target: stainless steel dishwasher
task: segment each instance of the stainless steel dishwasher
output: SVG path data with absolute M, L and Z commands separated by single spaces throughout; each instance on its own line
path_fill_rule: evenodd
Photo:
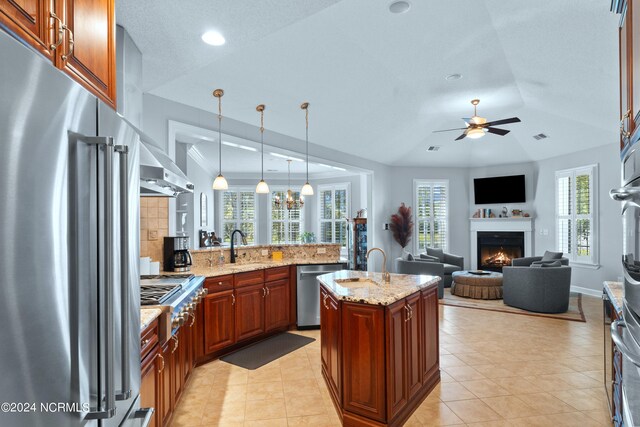
M 320 295 L 319 284 L 316 278 L 320 275 L 346 269 L 346 265 L 342 263 L 334 264 L 299 265 L 297 268 L 297 323 L 298 329 L 317 329 L 320 325 Z

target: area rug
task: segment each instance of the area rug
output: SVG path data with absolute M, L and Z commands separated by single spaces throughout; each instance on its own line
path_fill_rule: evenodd
M 444 298 L 439 300 L 440 304 L 444 305 L 484 310 L 517 314 L 566 320 L 582 322 L 586 322 L 582 306 L 582 294 L 572 292 L 570 295 L 569 308 L 567 312 L 555 314 L 537 313 L 509 306 L 504 304 L 502 299 L 496 300 L 486 300 L 466 298 L 452 295 L 449 288 L 445 288 L 444 293 Z
M 269 338 L 220 358 L 220 360 L 251 370 L 256 369 L 308 344 L 315 341 L 316 339 L 300 335 L 289 333 L 283 333 Z

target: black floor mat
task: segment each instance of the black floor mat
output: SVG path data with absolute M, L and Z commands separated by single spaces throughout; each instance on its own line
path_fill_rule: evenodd
M 283 333 L 252 345 L 220 358 L 220 360 L 251 370 L 256 369 L 310 343 L 316 339 L 291 333 Z

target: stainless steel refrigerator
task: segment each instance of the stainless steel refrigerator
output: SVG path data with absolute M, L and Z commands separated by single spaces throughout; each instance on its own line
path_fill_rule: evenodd
M 139 409 L 140 372 L 138 243 L 139 239 L 139 136 L 119 116 L 83 88 L 55 69 L 48 61 L 0 29 L 0 310 L 1 337 L 0 356 L 0 426 L 142 426 L 147 422 L 151 412 Z

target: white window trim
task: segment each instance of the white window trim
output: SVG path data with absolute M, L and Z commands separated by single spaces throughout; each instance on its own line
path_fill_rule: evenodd
M 423 185 L 444 184 L 446 191 L 446 224 L 447 224 L 445 236 L 445 251 L 449 249 L 450 212 L 450 202 L 449 179 L 413 179 L 413 203 L 412 208 L 414 225 L 413 244 L 414 253 L 418 253 L 421 249 L 418 247 L 419 243 L 419 232 L 417 212 L 418 201 L 417 200 L 417 189 L 419 185 Z
M 259 223 L 259 215 L 260 211 L 259 204 L 259 200 L 255 191 L 255 187 L 241 186 L 229 186 L 228 190 L 216 191 L 216 202 L 219 207 L 218 214 L 218 224 L 220 237 L 222 240 L 224 231 L 224 223 L 229 221 L 225 221 L 224 217 L 223 194 L 225 191 L 244 192 L 250 192 L 254 193 L 255 216 L 253 221 L 255 230 L 254 243 L 248 245 L 259 245 L 260 228 Z M 241 222 L 239 218 L 236 221 L 236 228 L 239 228 L 237 223 Z
M 320 196 L 323 191 L 329 190 L 333 190 L 332 196 L 335 201 L 335 190 L 346 189 L 347 196 L 346 216 L 349 217 L 351 210 L 351 182 L 341 182 L 343 183 L 327 184 L 322 184 L 317 186 L 317 195 L 316 199 L 317 209 L 317 225 L 316 223 L 317 230 L 316 234 L 318 243 L 321 242 L 320 234 L 322 222 L 332 222 L 332 225 L 338 221 L 335 217 L 335 208 L 332 212 L 332 219 L 330 220 L 322 219 L 321 214 L 321 205 Z M 332 233 L 332 243 L 336 243 L 335 239 L 336 235 Z M 331 229 L 335 231 L 335 224 Z M 348 244 L 348 242 L 346 242 L 345 249 Z
M 559 215 L 558 214 L 558 195 L 557 182 L 558 178 L 566 176 L 571 176 L 573 185 L 571 191 L 573 192 L 572 197 L 572 214 L 570 217 L 572 220 L 572 235 L 576 236 L 576 222 L 575 205 L 576 201 L 575 192 L 575 175 L 587 172 L 591 178 L 590 210 L 591 214 L 592 232 L 592 243 L 591 248 L 592 254 L 590 261 L 584 257 L 578 257 L 574 254 L 563 254 L 563 256 L 568 258 L 572 266 L 594 269 L 600 268 L 599 259 L 599 205 L 598 200 L 599 170 L 598 163 L 589 165 L 556 171 L 554 185 L 555 215 L 554 213 L 555 247 L 556 249 L 560 247 L 557 227 Z
M 269 199 L 267 202 L 268 208 L 267 207 L 268 215 L 268 234 L 267 239 L 269 245 L 273 244 L 271 241 L 273 227 L 272 210 L 273 210 L 272 203 L 273 203 L 272 196 L 273 198 L 272 192 L 276 191 L 280 191 L 286 193 L 289 188 L 286 186 L 270 186 Z M 305 214 L 305 206 L 309 206 L 305 200 L 305 205 L 300 209 L 301 213 L 299 223 L 300 221 L 300 235 L 306 231 L 305 222 L 306 221 Z M 288 232 L 288 225 L 290 222 L 289 218 L 282 221 L 278 220 L 277 222 L 281 222 L 285 223 L 285 237 L 287 240 L 289 236 Z M 290 242 L 286 241 L 286 242 L 280 244 L 298 244 L 302 242 Z M 297 191 L 291 190 L 295 193 Z M 297 192 L 300 193 L 299 189 Z M 286 211 L 286 206 L 284 208 Z M 283 199 L 283 203 L 285 202 Z

